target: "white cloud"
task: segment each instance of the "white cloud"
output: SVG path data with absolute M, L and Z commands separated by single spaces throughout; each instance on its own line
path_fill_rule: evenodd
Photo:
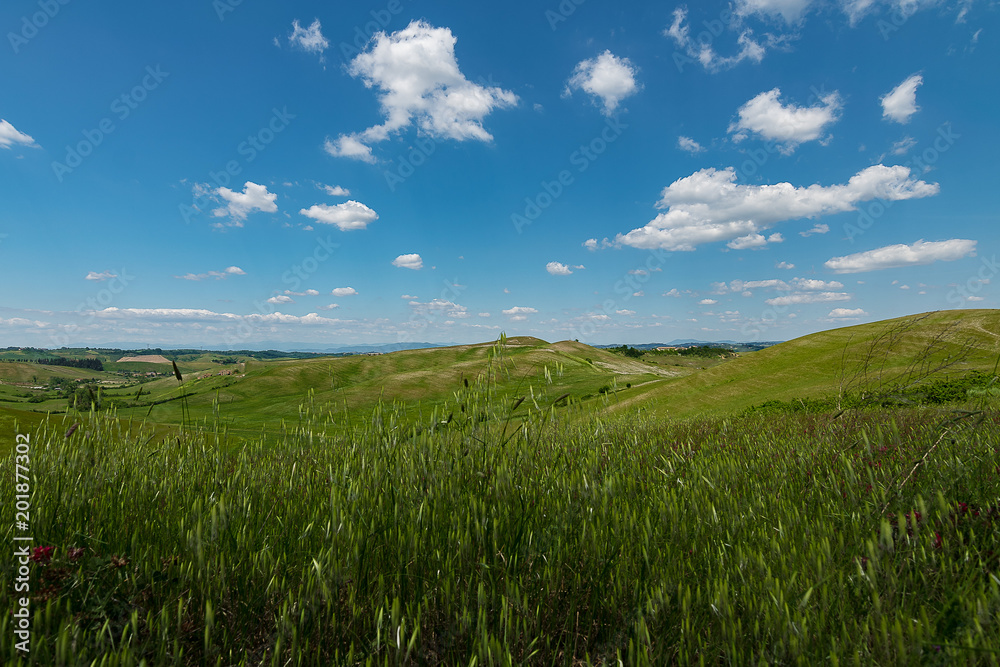
M 293 31 L 289 38 L 289 43 L 293 46 L 300 48 L 306 51 L 320 56 L 321 63 L 324 60 L 323 53 L 329 46 L 329 41 L 322 35 L 320 19 L 316 18 L 308 28 L 303 29 L 297 19 L 292 22 Z
M 13 144 L 17 144 L 32 147 L 38 147 L 31 136 L 17 130 L 12 124 L 5 120 L 0 119 L 0 148 L 10 149 Z
M 317 184 L 317 187 L 322 190 L 328 195 L 336 197 L 345 197 L 350 195 L 350 191 L 347 189 L 340 186 L 333 186 L 321 184 Z
M 634 316 L 636 313 L 636 311 L 627 309 L 623 309 L 619 310 L 616 310 L 616 314 L 626 316 Z
M 738 111 L 738 120 L 731 123 L 727 131 L 735 133 L 734 142 L 745 138 L 747 132 L 754 132 L 764 139 L 782 143 L 782 152 L 790 153 L 800 144 L 811 140 L 823 139 L 826 128 L 838 120 L 842 106 L 839 93 L 835 91 L 820 98 L 819 104 L 809 107 L 799 107 L 793 104 L 783 105 L 780 100 L 781 93 L 779 87 L 769 91 L 761 93 L 744 104 Z
M 829 226 L 824 223 L 816 223 L 811 229 L 799 232 L 802 237 L 808 237 L 815 234 L 825 234 L 829 232 Z
M 934 242 L 918 241 L 910 245 L 900 244 L 892 245 L 841 257 L 835 257 L 825 262 L 825 267 L 838 273 L 855 273 L 901 267 L 931 264 L 936 261 L 954 261 L 974 254 L 978 241 L 963 239 L 952 239 L 946 241 Z
M 327 139 L 324 146 L 325 151 L 334 157 L 344 157 L 354 159 L 371 164 L 376 161 L 371 147 L 365 144 L 356 137 L 352 136 L 342 135 L 335 140 Z
M 909 150 L 918 143 L 913 137 L 906 136 L 894 143 L 891 149 L 892 154 L 897 155 L 902 155 L 909 151 Z
M 679 49 L 684 51 L 688 58 L 701 64 L 706 71 L 715 72 L 731 68 L 745 60 L 760 62 L 766 53 L 766 47 L 753 39 L 751 30 L 745 28 L 736 39 L 740 50 L 734 55 L 726 57 L 721 56 L 714 50 L 711 40 L 692 39 L 687 21 L 687 7 L 679 7 L 674 10 L 672 25 L 664 31 L 664 35 L 672 38 Z M 678 61 L 675 53 L 675 61 L 679 65 L 684 61 Z
M 780 16 L 789 24 L 798 22 L 806 12 L 813 0 L 737 0 L 736 13 L 741 16 L 746 16 L 752 14 L 760 14 L 774 16 Z
M 364 229 L 371 223 L 380 218 L 376 212 L 364 204 L 353 200 L 336 205 L 316 204 L 307 209 L 301 209 L 299 213 L 320 223 L 334 225 L 343 231 L 359 230 Z
M 418 297 L 414 295 L 405 294 L 400 296 L 400 298 L 406 300 L 416 300 L 419 298 Z
M 971 295 L 966 297 L 966 300 L 969 301 L 977 302 L 985 300 L 985 298 L 984 297 L 976 296 L 971 296 Z
M 790 283 L 792 288 L 800 290 L 836 290 L 843 289 L 844 285 L 838 281 L 825 281 L 817 279 L 794 278 Z
M 795 268 L 795 265 L 784 261 L 781 261 L 775 264 L 775 268 L 782 269 L 790 270 Z
M 296 292 L 289 290 L 285 290 L 284 294 L 290 296 L 317 296 L 321 293 L 314 289 L 308 289 L 303 292 Z
M 278 295 L 267 299 L 267 303 L 275 304 L 279 304 L 294 303 L 294 299 L 289 296 L 285 295 Z
M 667 297 L 671 297 L 676 298 L 681 296 L 681 293 L 675 288 L 673 288 L 667 292 L 664 292 L 661 296 Z
M 731 167 L 721 170 L 708 167 L 676 181 L 664 189 L 656 207 L 666 210 L 644 226 L 616 236 L 615 243 L 639 248 L 690 251 L 700 244 L 729 241 L 754 235 L 780 222 L 802 218 L 811 218 L 854 210 L 857 203 L 877 198 L 893 201 L 930 196 L 938 193 L 940 186 L 911 178 L 909 168 L 902 166 L 887 167 L 881 164 L 867 168 L 851 177 L 848 183 L 826 186 L 816 184 L 805 187 L 796 187 L 786 182 L 769 185 L 740 185 L 736 183 L 736 170 Z M 597 249 L 597 241 L 591 240 L 584 244 L 590 249 Z
M 546 264 L 546 271 L 552 275 L 565 276 L 573 273 L 567 265 L 554 261 Z
M 374 160 L 370 144 L 382 141 L 414 124 L 420 132 L 434 138 L 491 142 L 493 138 L 482 126 L 483 119 L 496 108 L 515 106 L 519 100 L 514 93 L 497 87 L 485 87 L 471 82 L 461 73 L 455 54 L 456 39 L 449 28 L 435 28 L 423 21 L 412 21 L 405 29 L 388 35 L 383 32 L 376 33 L 370 42 L 371 46 L 352 60 L 347 69 L 352 77 L 361 77 L 366 87 L 375 89 L 386 122 L 356 134 L 342 135 L 335 141 L 327 141 L 326 150 L 333 155 L 355 158 L 370 162 Z
M 334 288 L 331 292 L 332 295 L 339 297 L 350 296 L 356 295 L 359 293 L 352 287 L 340 287 L 338 288 Z
M 699 305 L 714 305 L 718 303 L 718 301 L 713 299 L 707 298 L 706 298 L 699 301 Z
M 941 5 L 940 0 L 840 0 L 841 7 L 848 17 L 851 26 L 855 26 L 861 19 L 880 5 L 887 5 L 892 13 L 890 20 L 894 26 L 898 25 L 897 21 L 907 19 L 919 10 Z M 956 22 L 962 22 L 967 11 L 968 2 L 957 3 L 961 6 Z
M 330 304 L 324 306 L 320 306 L 320 309 L 325 310 L 331 310 L 336 309 L 340 307 L 339 304 L 334 303 L 330 303 Z
M 908 122 L 911 116 L 920 109 L 916 104 L 916 89 L 924 82 L 921 74 L 915 74 L 909 77 L 880 99 L 883 110 L 883 118 L 887 118 L 898 123 L 904 124 Z
M 240 267 L 235 266 L 231 266 L 222 271 L 209 271 L 205 273 L 197 274 L 189 273 L 182 276 L 174 276 L 175 278 L 193 281 L 199 281 L 209 279 L 222 280 L 234 275 L 247 275 Z
M 678 147 L 682 150 L 695 154 L 706 150 L 695 140 L 686 136 L 678 136 Z
M 437 298 L 425 303 L 415 301 L 411 301 L 409 305 L 415 312 L 425 314 L 443 314 L 451 318 L 460 319 L 464 319 L 470 316 L 466 307 L 444 299 Z
M 488 318 L 491 317 L 491 313 L 487 312 L 480 312 L 479 314 L 478 312 L 478 317 L 484 318 Z
M 412 254 L 402 254 L 392 261 L 392 264 L 397 267 L 418 270 L 424 266 L 421 256 L 415 253 Z
M 525 307 L 517 306 L 512 308 L 503 310 L 503 314 L 509 317 L 513 321 L 526 321 L 528 315 L 538 313 L 537 309 L 530 307 Z
M 869 315 L 861 308 L 854 309 L 838 308 L 834 308 L 827 316 L 831 318 L 857 318 Z
M 805 304 L 845 301 L 851 300 L 851 296 L 847 293 L 825 292 L 818 292 L 814 293 L 799 293 L 767 299 L 765 303 L 774 306 L 781 306 Z
M 266 314 L 256 313 L 241 315 L 230 313 L 220 313 L 204 309 L 142 308 L 130 308 L 122 309 L 111 307 L 89 313 L 101 319 L 126 320 L 135 319 L 161 320 L 177 322 L 192 321 L 210 321 L 228 323 L 244 322 L 257 325 L 266 324 L 296 324 L 319 325 L 335 324 L 340 321 L 323 318 L 314 313 L 303 316 L 288 315 L 278 312 Z
M 225 207 L 214 209 L 212 214 L 217 217 L 229 216 L 234 219 L 234 226 L 241 226 L 248 214 L 257 211 L 272 213 L 277 212 L 276 200 L 277 194 L 268 192 L 266 186 L 247 181 L 242 192 L 236 192 L 225 187 L 220 187 L 214 193 L 227 202 Z
M 93 271 L 91 271 L 85 276 L 85 280 L 100 282 L 112 279 L 117 277 L 117 274 L 110 271 L 106 271 L 98 273 Z
M 732 249 L 739 250 L 763 247 L 767 244 L 767 240 L 763 235 L 756 233 L 737 238 L 727 243 L 727 246 Z
M 627 58 L 618 58 L 608 50 L 606 51 L 593 59 L 586 59 L 578 63 L 566 87 L 565 94 L 569 94 L 575 89 L 580 89 L 602 102 L 604 115 L 612 115 L 623 99 L 637 92 L 640 88 L 635 79 L 637 70 Z

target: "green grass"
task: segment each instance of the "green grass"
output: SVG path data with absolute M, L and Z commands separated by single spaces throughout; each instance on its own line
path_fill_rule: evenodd
M 636 417 L 566 423 L 535 409 L 514 429 L 505 419 L 512 405 L 475 385 L 458 393 L 465 410 L 449 421 L 435 414 L 420 428 L 408 428 L 392 409 L 378 410 L 348 438 L 315 436 L 310 413 L 276 445 L 255 439 L 234 448 L 225 433 L 164 436 L 95 414 L 66 438 L 69 421 L 51 420 L 34 431 L 31 459 L 33 544 L 55 546 L 52 562 L 32 566 L 34 664 L 225 664 L 619 664 L 998 664 L 1000 640 L 1000 413 L 990 411 L 958 419 L 953 412 L 923 410 L 693 421 L 674 424 Z M 0 654 L 16 665 L 9 604 L 0 615 Z M 11 591 L 12 568 L 4 567 L 0 586 Z M 2 486 L 3 505 L 12 505 L 12 485 Z
M 930 313 L 922 320 L 915 316 L 816 333 L 739 357 L 703 371 L 661 383 L 635 396 L 635 400 L 621 402 L 620 409 L 630 409 L 642 404 L 657 416 L 679 418 L 694 416 L 731 414 L 767 400 L 788 400 L 836 396 L 843 386 L 857 391 L 859 382 L 855 375 L 871 350 L 875 361 L 885 360 L 884 379 L 899 377 L 939 334 L 946 337 L 934 359 L 940 360 L 958 351 L 967 343 L 975 346 L 966 362 L 951 368 L 946 374 L 963 374 L 972 370 L 993 371 L 1000 355 L 1000 310 L 961 310 Z M 872 350 L 871 345 L 879 335 L 908 322 L 916 323 L 890 351 L 883 343 Z M 868 385 L 877 384 L 878 364 L 869 372 Z

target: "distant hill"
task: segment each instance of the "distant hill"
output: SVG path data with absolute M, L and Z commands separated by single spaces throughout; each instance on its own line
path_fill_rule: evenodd
M 1000 358 L 1000 310 L 971 310 L 933 312 L 820 332 L 768 347 L 692 375 L 661 383 L 613 408 L 644 407 L 658 415 L 677 417 L 729 414 L 769 400 L 783 401 L 834 396 L 842 389 L 856 388 L 863 383 L 889 382 L 908 372 L 933 368 L 954 358 L 967 346 L 972 346 L 966 359 L 942 371 L 939 377 L 967 373 L 972 370 L 994 371 Z

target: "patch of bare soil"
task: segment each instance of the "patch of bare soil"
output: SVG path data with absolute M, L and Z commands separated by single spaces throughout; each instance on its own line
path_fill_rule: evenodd
M 171 364 L 170 360 L 161 355 L 146 355 L 142 356 L 123 357 L 119 359 L 117 363 L 132 362 L 148 363 L 159 364 Z

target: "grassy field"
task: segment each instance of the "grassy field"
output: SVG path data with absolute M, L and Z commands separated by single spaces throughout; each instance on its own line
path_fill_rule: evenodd
M 247 441 L 234 451 L 223 435 L 183 434 L 164 439 L 95 414 L 67 437 L 69 421 L 50 420 L 35 431 L 31 446 L 33 546 L 44 547 L 32 566 L 33 664 L 203 665 L 520 664 L 998 664 L 1000 640 L 1000 415 L 995 409 L 969 415 L 937 410 L 872 411 L 846 416 L 750 417 L 677 423 L 631 418 L 564 423 L 545 410 L 535 411 L 515 430 L 505 426 L 506 401 L 493 402 L 479 386 L 462 396 L 468 412 L 489 411 L 487 420 L 430 418 L 423 429 L 400 429 L 399 416 L 386 409 L 349 437 L 315 437 L 308 417 L 279 444 Z M 20 665 L 13 643 L 11 604 L 0 615 L 0 656 Z M 13 567 L 4 567 L 0 586 L 11 591 Z M 3 485 L 4 506 L 13 505 L 13 485 Z
M 249 361 L 245 377 L 184 378 L 188 398 L 154 406 L 151 421 L 127 418 L 133 412 L 44 415 L 12 409 L 0 412 L 4 433 L 30 433 L 31 616 L 31 660 L 16 651 L 14 600 L 0 609 L 0 655 L 11 665 L 327 665 L 1000 664 L 1000 425 L 994 311 L 963 311 L 963 317 L 935 317 L 825 332 L 675 378 L 655 374 L 655 367 L 581 345 L 515 337 L 502 343 L 330 360 Z M 983 369 L 992 383 L 945 406 L 881 407 L 879 399 L 923 366 L 946 378 Z M 793 381 L 805 396 L 836 394 L 842 386 L 871 401 L 821 413 L 745 413 L 743 407 L 782 395 Z M 665 418 L 656 411 L 705 404 L 715 395 L 717 416 Z M 0 590 L 13 591 L 16 563 L 0 569 Z M 174 378 L 145 385 L 166 396 L 179 390 Z M 15 486 L 0 485 L 3 506 L 14 507 Z M 170 406 L 176 425 L 156 422 L 161 405 Z M 244 429 L 237 409 L 260 415 Z M 13 471 L 14 451 L 1 464 Z

